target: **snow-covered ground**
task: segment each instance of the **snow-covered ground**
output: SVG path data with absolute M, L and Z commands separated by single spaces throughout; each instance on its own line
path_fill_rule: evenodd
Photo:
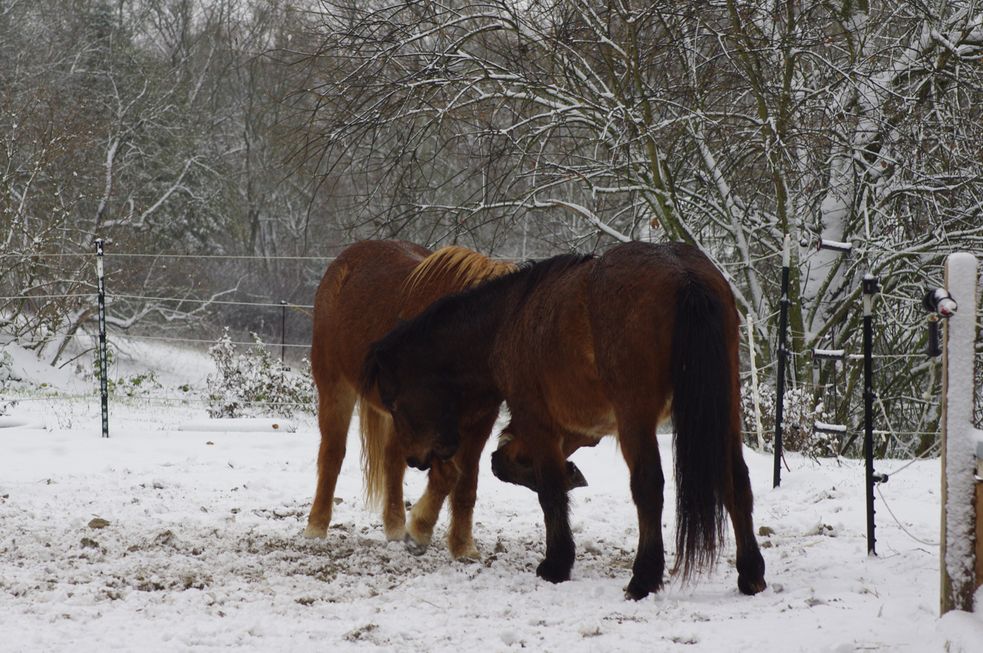
M 325 541 L 301 537 L 314 487 L 317 432 L 312 420 L 299 419 L 295 433 L 199 432 L 178 429 L 205 416 L 201 406 L 165 406 L 143 399 L 113 400 L 110 439 L 99 438 L 98 400 L 88 398 L 21 401 L 13 414 L 28 426 L 0 428 L 0 651 L 212 650 L 263 651 L 499 651 L 521 649 L 540 651 L 983 651 L 983 617 L 960 612 L 939 620 L 939 461 L 918 461 L 892 477 L 878 498 L 878 558 L 866 556 L 862 465 L 855 461 L 813 461 L 790 454 L 781 489 L 771 489 L 771 458 L 747 450 L 769 588 L 757 597 L 738 594 L 731 549 L 712 574 L 686 587 L 672 582 L 664 592 L 637 603 L 623 599 L 636 544 L 637 524 L 623 461 L 611 440 L 573 456 L 591 484 L 570 494 L 578 555 L 571 582 L 551 586 L 533 574 L 544 548 L 541 512 L 532 492 L 496 481 L 484 457 L 474 531 L 483 559 L 475 563 L 452 562 L 441 541 L 419 558 L 384 538 L 379 517 L 363 507 L 356 431 L 338 484 L 334 522 Z M 161 394 L 174 395 L 179 384 L 200 382 L 208 361 L 198 354 L 133 345 L 119 363 L 132 374 L 147 366 L 155 370 Z M 9 344 L 20 376 L 65 393 L 91 393 L 91 382 L 32 362 L 31 355 Z M 411 470 L 407 480 L 407 498 L 419 496 L 425 477 Z M 667 474 L 672 474 L 670 438 L 660 438 Z M 667 541 L 672 542 L 672 497 L 665 515 Z M 877 471 L 893 472 L 905 461 L 881 461 Z

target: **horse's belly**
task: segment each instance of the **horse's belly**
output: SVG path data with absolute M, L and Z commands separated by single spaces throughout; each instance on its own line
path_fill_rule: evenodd
M 608 419 L 600 419 L 578 423 L 565 425 L 566 430 L 598 440 L 606 436 L 615 434 L 617 430 L 617 424 L 612 413 Z
M 598 383 L 593 392 L 587 393 L 569 393 L 562 400 L 554 402 L 554 418 L 565 430 L 591 437 L 598 438 L 615 433 L 617 427 L 617 423 L 613 409 L 603 396 Z

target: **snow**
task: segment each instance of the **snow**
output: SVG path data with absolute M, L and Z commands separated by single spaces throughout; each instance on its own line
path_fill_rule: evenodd
M 211 432 L 274 432 L 279 431 L 292 432 L 296 431 L 296 427 L 292 421 L 273 418 L 223 418 L 219 419 L 205 419 L 193 420 L 180 424 L 177 430 L 184 431 Z
M 815 421 L 814 426 L 815 430 L 820 432 L 845 434 L 847 430 L 845 425 L 827 423 L 820 421 Z
M 0 630 L 2 651 L 216 650 L 259 651 L 457 651 L 461 650 L 636 651 L 974 651 L 981 640 L 983 618 L 963 612 L 938 619 L 938 547 L 913 540 L 878 503 L 878 557 L 866 556 L 863 474 L 861 461 L 810 460 L 790 453 L 781 488 L 771 489 L 771 456 L 747 450 L 769 588 L 753 598 L 737 593 L 732 543 L 714 572 L 687 586 L 672 581 L 663 592 L 636 603 L 623 599 L 637 540 L 637 522 L 623 462 L 611 439 L 573 455 L 591 486 L 571 492 L 572 524 L 579 551 L 571 582 L 553 586 L 534 577 L 544 547 L 541 511 L 532 492 L 496 481 L 484 453 L 474 531 L 483 559 L 475 563 L 451 562 L 440 539 L 447 523 L 443 515 L 432 547 L 419 557 L 384 539 L 380 518 L 364 508 L 355 423 L 337 489 L 334 521 L 324 541 L 301 537 L 313 492 L 318 435 L 312 418 L 295 418 L 296 433 L 177 431 L 178 424 L 204 419 L 204 407 L 159 405 L 146 399 L 112 399 L 109 440 L 100 438 L 98 399 L 89 388 L 83 398 L 22 401 L 12 415 L 45 428 L 0 428 Z M 907 532 L 924 541 L 936 538 L 939 521 L 939 462 L 927 459 L 893 475 L 882 495 Z M 182 378 L 198 383 L 208 371 L 205 355 L 135 347 L 135 356 L 117 359 L 134 371 L 141 359 L 160 366 L 161 393 Z M 31 353 L 17 350 L 14 357 L 18 375 L 58 390 L 77 396 L 90 381 L 32 363 Z M 420 495 L 426 477 L 412 470 L 407 474 L 407 499 Z M 672 475 L 670 438 L 659 436 L 666 475 Z M 667 542 L 672 542 L 673 500 L 669 489 L 665 517 Z M 904 462 L 878 461 L 878 469 L 890 473 Z
M 848 252 L 852 250 L 853 245 L 849 242 L 824 239 L 820 239 L 820 249 L 830 249 L 841 252 Z

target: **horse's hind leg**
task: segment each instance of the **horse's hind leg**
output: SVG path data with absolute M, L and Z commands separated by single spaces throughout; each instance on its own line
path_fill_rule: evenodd
M 308 520 L 308 524 L 304 532 L 305 536 L 321 538 L 325 537 L 331 520 L 335 487 L 342 463 L 345 456 L 348 430 L 356 398 L 354 387 L 339 378 L 331 382 L 321 382 L 318 387 L 318 421 L 321 438 L 317 462 L 318 475 L 315 496 Z
M 665 565 L 665 557 L 661 523 L 664 503 L 664 477 L 655 429 L 655 422 L 651 420 L 632 420 L 619 418 L 619 443 L 630 472 L 630 486 L 633 500 L 636 505 L 639 525 L 639 541 L 633 568 L 633 575 L 626 590 L 626 598 L 638 600 L 662 588 Z
M 732 474 L 733 486 L 732 491 L 725 499 L 725 504 L 730 516 L 734 528 L 737 552 L 736 563 L 739 576 L 738 583 L 740 591 L 747 595 L 753 595 L 765 589 L 766 583 L 764 578 L 765 564 L 760 552 L 754 533 L 752 515 L 753 500 L 748 471 L 739 441 L 732 456 Z

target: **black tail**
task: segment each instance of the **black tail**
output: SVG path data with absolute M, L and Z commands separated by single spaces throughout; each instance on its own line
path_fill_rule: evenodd
M 729 446 L 733 437 L 731 420 L 734 365 L 728 352 L 728 323 L 725 306 L 720 298 L 698 278 L 691 278 L 678 288 L 672 351 L 671 372 L 673 390 L 672 413 L 674 427 L 676 496 L 677 509 L 675 573 L 681 570 L 684 581 L 694 573 L 708 568 L 716 559 L 723 536 L 724 498 L 731 481 Z

